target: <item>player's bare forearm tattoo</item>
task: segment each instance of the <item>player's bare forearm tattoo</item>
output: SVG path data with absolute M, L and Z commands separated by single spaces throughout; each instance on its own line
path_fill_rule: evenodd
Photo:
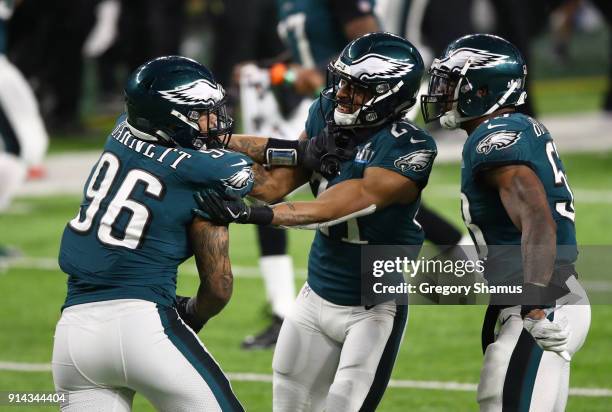
M 291 226 L 307 224 L 319 222 L 321 221 L 321 217 L 317 215 L 313 209 L 307 208 L 300 210 L 291 202 L 286 202 L 273 206 L 274 213 L 273 224 Z
M 256 162 L 260 164 L 265 164 L 265 149 L 268 139 L 264 138 L 260 138 L 243 136 L 236 136 L 230 140 L 229 148 L 247 155 L 251 158 Z
M 233 288 L 233 278 L 229 256 L 229 235 L 227 227 L 208 224 L 200 224 L 192 238 L 194 254 L 201 282 L 198 292 L 198 312 L 208 318 L 218 313 L 225 305 L 231 296 Z

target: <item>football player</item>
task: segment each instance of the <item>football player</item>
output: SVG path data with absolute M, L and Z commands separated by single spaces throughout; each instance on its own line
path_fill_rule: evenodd
M 314 99 L 325 86 L 325 76 L 327 65 L 331 59 L 337 56 L 348 42 L 364 34 L 379 30 L 378 22 L 373 13 L 373 0 L 328 0 L 324 1 L 294 0 L 273 1 L 279 19 L 278 32 L 290 55 L 289 62 L 278 63 L 270 68 L 260 69 L 252 65 L 243 66 L 240 72 L 240 96 L 243 131 L 248 134 L 264 135 L 276 138 L 296 139 L 301 131 L 308 114 L 308 109 Z M 295 285 L 292 260 L 287 253 L 287 235 L 284 229 L 267 226 L 257 226 L 261 254 L 259 265 L 274 320 L 265 330 L 244 340 L 242 347 L 248 349 L 273 347 L 277 340 L 281 325 L 295 298 Z
M 252 161 L 246 156 L 225 149 L 234 122 L 225 112 L 225 92 L 205 66 L 184 57 L 169 56 L 155 59 L 139 67 L 128 79 L 125 92 L 127 114 L 120 116 L 86 182 L 80 209 L 64 230 L 59 257 L 60 268 L 68 275 L 67 295 L 55 333 L 52 367 L 55 386 L 58 391 L 68 392 L 70 402 L 62 407 L 68 411 L 97 410 L 129 411 L 135 391 L 141 393 L 160 411 L 242 411 L 228 380 L 196 334 L 208 320 L 222 310 L 232 294 L 232 275 L 228 254 L 228 229 L 192 217 L 191 208 L 196 206 L 191 192 L 204 187 L 215 187 L 241 197 L 253 187 Z M 194 254 L 201 281 L 196 297 L 190 298 L 175 296 L 177 266 Z
M 361 245 L 421 245 L 424 237 L 422 229 L 414 219 L 437 152 L 433 139 L 425 132 L 402 117 L 414 105 L 424 69 L 420 54 L 407 40 L 388 33 L 371 33 L 352 41 L 329 66 L 330 85 L 311 106 L 305 129 L 299 142 L 240 136 L 229 146 L 248 154 L 257 162 L 272 164 L 295 164 L 297 155 L 298 168 L 281 168 L 276 176 L 265 176 L 261 187 L 276 185 L 281 196 L 309 180 L 316 200 L 305 202 L 287 202 L 272 206 L 250 206 L 241 200 L 206 190 L 199 198 L 200 214 L 220 224 L 232 222 L 296 226 L 314 224 L 319 227 L 310 251 L 307 280 L 282 327 L 273 358 L 273 411 L 374 411 L 386 388 L 407 320 L 407 306 L 396 304 L 393 300 L 373 306 L 364 306 L 361 297 Z M 304 141 L 308 146 L 305 157 L 299 157 Z M 319 171 L 311 174 L 307 169 L 312 167 Z
M 8 207 L 13 197 L 28 175 L 28 168 L 40 165 L 48 145 L 48 136 L 39 111 L 35 96 L 26 80 L 18 69 L 6 57 L 6 25 L 13 12 L 14 2 L 7 0 L 0 0 L 0 213 Z M 0 245 L 0 261 L 5 257 L 10 257 L 17 252 L 10 248 Z
M 453 41 L 432 64 L 428 95 L 422 97 L 422 109 L 426 122 L 438 119 L 444 128 L 462 128 L 468 135 L 462 152 L 461 209 L 466 226 L 479 250 L 480 258 L 487 261 L 485 275 L 490 285 L 522 285 L 523 295 L 497 306 L 498 297 L 492 298 L 483 327 L 484 360 L 478 390 L 478 401 L 482 411 L 520 410 L 543 411 L 564 411 L 567 400 L 571 357 L 583 346 L 590 324 L 590 308 L 586 294 L 577 279 L 574 264 L 577 257 L 574 200 L 563 164 L 551 135 L 540 121 L 515 111 L 526 100 L 525 83 L 527 68 L 516 47 L 500 37 L 475 33 Z M 498 334 L 494 334 L 495 323 L 499 323 Z

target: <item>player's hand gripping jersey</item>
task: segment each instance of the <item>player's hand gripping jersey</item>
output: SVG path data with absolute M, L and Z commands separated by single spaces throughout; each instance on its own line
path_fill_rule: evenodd
M 518 249 L 514 248 L 516 253 L 512 254 L 510 248 L 495 247 L 501 245 L 521 245 L 521 233 L 515 226 L 506 212 L 497 191 L 485 187 L 479 179 L 479 173 L 489 168 L 507 165 L 520 164 L 529 166 L 542 182 L 552 214 L 557 226 L 557 245 L 561 245 L 557 251 L 557 265 L 572 263 L 576 260 L 577 254 L 574 220 L 575 216 L 572 193 L 568 183 L 564 168 L 552 138 L 545 126 L 536 120 L 520 113 L 513 113 L 499 116 L 484 122 L 468 137 L 463 149 L 462 181 L 461 185 L 462 214 L 482 257 L 487 256 L 487 272 L 494 275 L 487 280 L 497 283 L 505 283 L 511 276 L 523 278 L 518 268 L 521 263 Z
M 393 204 L 370 215 L 353 219 L 346 222 L 317 231 L 310 253 L 308 267 L 308 284 L 319 295 L 335 304 L 344 305 L 360 305 L 361 245 L 367 244 L 380 245 L 421 245 L 424 238 L 423 232 L 415 217 L 420 204 L 420 198 L 410 204 Z M 422 187 L 426 186 L 437 150 L 433 138 L 425 132 L 407 121 L 397 121 L 372 130 L 369 138 L 360 144 L 354 159 L 342 162 L 340 174 L 329 181 L 318 174 L 314 174 L 311 180 L 311 188 L 315 196 L 334 185 L 346 180 L 363 178 L 365 170 L 370 167 L 377 167 L 391 170 L 409 178 Z M 325 120 L 334 109 L 328 100 L 320 98 L 312 104 L 306 124 L 306 132 L 309 137 L 317 136 L 326 125 Z
M 161 146 L 136 139 L 131 133 L 122 115 L 107 141 L 102 154 L 86 182 L 80 212 L 68 224 L 63 235 L 59 259 L 61 269 L 68 274 L 68 294 L 64 307 L 90 302 L 117 299 L 142 299 L 171 307 L 175 298 L 177 266 L 193 255 L 188 238 L 188 229 L 192 219 L 191 209 L 196 207 L 192 192 L 208 187 L 244 196 L 251 190 L 253 182 L 250 157 L 223 149 L 197 150 Z

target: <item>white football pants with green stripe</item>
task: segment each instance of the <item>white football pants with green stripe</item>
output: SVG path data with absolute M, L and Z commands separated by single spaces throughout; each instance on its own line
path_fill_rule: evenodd
M 228 379 L 193 331 L 183 323 L 174 308 L 161 307 L 151 302 L 133 299 L 125 299 L 89 303 L 65 308 L 56 328 L 52 363 L 53 377 L 56 390 L 68 393 L 68 402 L 61 406 L 62 411 L 130 411 L 135 392 L 142 394 L 159 411 L 187 412 L 200 411 L 244 411 L 234 394 Z
M 570 363 L 555 352 L 541 350 L 533 338 L 524 328 L 519 305 L 502 309 L 497 318 L 498 330 L 494 342 L 486 347 L 478 391 L 478 400 L 481 412 L 560 412 L 565 411 L 569 387 Z M 582 346 L 589 330 L 591 315 L 589 302 L 586 293 L 575 277 L 573 275 L 565 282 L 571 293 L 565 297 L 558 299 L 556 309 L 548 316 L 554 318 L 565 317 L 570 328 L 570 337 L 568 345 L 568 352 L 572 357 Z M 563 300 L 572 298 L 581 300 L 567 304 Z
M 322 298 L 305 283 L 288 316 L 284 320 L 273 358 L 273 412 L 333 411 L 338 412 L 374 411 L 380 401 L 387 386 L 402 338 L 407 320 L 408 307 L 389 302 L 370 307 L 336 305 Z

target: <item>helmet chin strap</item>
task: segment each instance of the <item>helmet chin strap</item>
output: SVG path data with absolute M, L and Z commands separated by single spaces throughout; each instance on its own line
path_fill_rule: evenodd
M 377 97 L 373 97 L 361 106 L 355 112 L 351 113 L 344 113 L 339 111 L 337 107 L 335 108 L 334 113 L 334 121 L 336 125 L 343 126 L 352 126 L 357 124 L 359 114 L 360 114 L 363 108 L 367 108 L 371 106 Z M 391 94 L 396 91 L 391 90 L 391 91 L 384 95 L 379 100 L 390 95 Z M 396 90 L 400 88 L 396 86 Z
M 337 107 L 334 111 L 334 121 L 336 125 L 343 126 L 350 126 L 355 125 L 358 117 L 362 109 L 362 107 L 352 113 L 346 113 L 340 112 Z

